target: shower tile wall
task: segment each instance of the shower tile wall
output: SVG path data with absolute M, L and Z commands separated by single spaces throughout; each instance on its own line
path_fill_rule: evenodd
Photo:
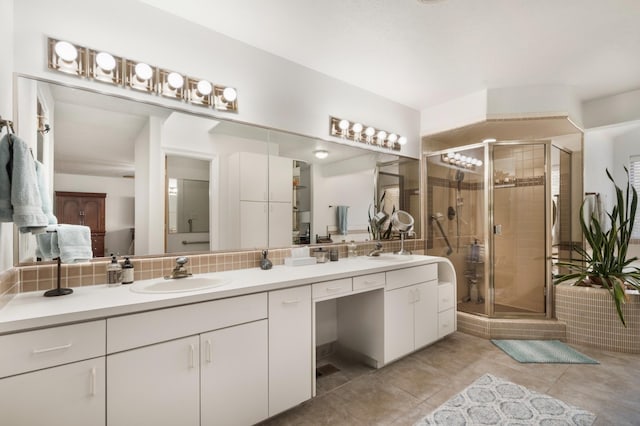
M 494 223 L 502 226 L 502 235 L 496 235 L 494 240 L 495 258 L 495 297 L 496 311 L 522 310 L 539 313 L 545 311 L 544 283 L 546 278 L 544 265 L 545 261 L 545 191 L 544 164 L 545 158 L 544 145 L 526 145 L 522 146 L 499 146 L 494 149 Z
M 481 166 L 474 171 L 464 171 L 464 177 L 460 184 L 460 200 L 457 199 L 457 193 L 458 183 L 455 178 L 457 169 L 441 164 L 439 156 L 428 159 L 427 202 L 427 217 L 434 215 L 440 216 L 439 221 L 454 251 L 448 257 L 447 246 L 445 240 L 433 220 L 428 220 L 427 234 L 427 253 L 435 256 L 447 256 L 452 263 L 456 271 L 458 302 L 464 301 L 469 296 L 469 285 L 464 273 L 467 269 L 466 259 L 470 245 L 477 239 L 481 245 L 484 239 L 483 229 L 484 225 L 484 173 Z M 480 297 L 484 298 L 485 293 L 482 277 L 484 271 L 480 265 L 477 273 L 481 275 L 478 281 Z M 450 220 L 447 214 L 450 207 L 460 213 L 459 227 L 455 216 Z M 479 151 L 474 157 L 483 158 Z M 479 304 L 478 309 L 484 312 L 484 307 Z M 463 152 L 466 156 L 470 154 Z

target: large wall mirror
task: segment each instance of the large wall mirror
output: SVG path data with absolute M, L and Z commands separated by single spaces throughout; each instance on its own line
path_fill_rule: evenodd
M 322 242 L 363 241 L 371 238 L 367 228 L 370 209 L 382 192 L 389 193 L 386 208 L 408 210 L 420 223 L 419 176 L 418 160 L 242 123 L 234 122 L 87 90 L 19 77 L 17 84 L 19 135 L 38 150 L 38 157 L 47 167 L 52 200 L 57 193 L 104 193 L 104 254 L 143 255 L 184 252 L 287 247 L 292 245 Z M 19 236 L 19 262 L 33 261 L 36 246 L 29 236 Z M 51 128 L 47 133 L 37 132 L 44 122 Z

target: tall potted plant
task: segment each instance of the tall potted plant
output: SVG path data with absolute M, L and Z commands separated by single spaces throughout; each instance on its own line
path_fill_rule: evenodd
M 606 212 L 610 222 L 610 228 L 606 229 L 606 224 L 600 222 L 600 218 L 593 214 L 585 220 L 583 203 L 580 210 L 580 221 L 582 232 L 592 251 L 579 247 L 573 248 L 582 258 L 583 262 L 559 262 L 558 266 L 565 266 L 570 272 L 557 278 L 553 283 L 557 284 L 570 280 L 574 280 L 574 285 L 598 284 L 607 290 L 613 299 L 620 320 L 626 328 L 626 324 L 622 310 L 622 305 L 627 301 L 628 297 L 625 291 L 628 287 L 640 290 L 640 269 L 630 265 L 637 257 L 627 258 L 628 248 L 630 243 L 636 212 L 638 200 L 637 191 L 629 182 L 628 169 L 624 168 L 627 175 L 627 183 L 625 192 L 617 185 L 607 169 L 607 176 L 614 186 L 616 194 L 616 202 L 611 212 Z

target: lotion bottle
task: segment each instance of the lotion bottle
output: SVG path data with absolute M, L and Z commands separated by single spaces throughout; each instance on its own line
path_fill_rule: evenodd
M 111 253 L 111 262 L 107 266 L 107 286 L 110 287 L 120 286 L 122 283 L 122 268 L 118 262 L 116 256 Z
M 134 267 L 129 258 L 130 257 L 125 257 L 125 260 L 122 265 L 122 284 L 130 284 L 134 282 Z

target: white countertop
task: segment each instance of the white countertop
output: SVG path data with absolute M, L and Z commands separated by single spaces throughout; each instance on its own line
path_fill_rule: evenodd
M 70 295 L 55 297 L 43 297 L 43 291 L 21 293 L 13 297 L 0 311 L 0 334 L 4 334 L 33 329 L 115 316 L 254 293 L 361 275 L 438 262 L 450 263 L 448 259 L 434 256 L 412 255 L 405 258 L 399 256 L 385 255 L 378 259 L 361 256 L 356 258 L 343 258 L 336 262 L 296 267 L 276 266 L 266 271 L 258 268 L 244 269 L 196 275 L 203 277 L 223 277 L 230 282 L 221 286 L 202 290 L 177 293 L 136 293 L 130 290 L 130 286 L 109 287 L 100 285 L 73 288 L 74 292 Z M 157 281 L 161 278 L 146 281 Z

